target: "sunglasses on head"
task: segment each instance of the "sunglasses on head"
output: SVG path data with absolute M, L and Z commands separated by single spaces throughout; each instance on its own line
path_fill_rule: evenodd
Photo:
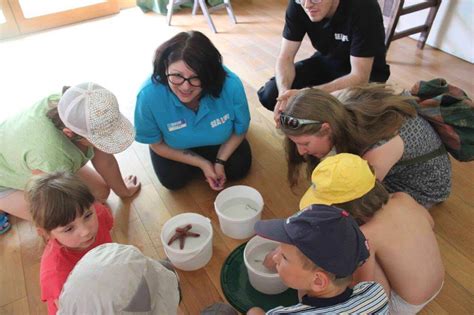
M 290 116 L 284 113 L 281 113 L 280 118 L 280 123 L 285 127 L 292 129 L 297 129 L 304 125 L 313 124 L 319 124 L 323 123 L 321 121 L 305 119 L 302 119 Z
M 295 0 L 295 4 L 296 3 L 300 5 L 304 5 L 305 4 L 305 0 Z M 318 4 L 322 2 L 322 0 L 312 0 L 308 1 L 311 2 L 313 4 Z

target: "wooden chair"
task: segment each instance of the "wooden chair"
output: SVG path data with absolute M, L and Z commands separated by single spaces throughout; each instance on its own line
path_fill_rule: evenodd
M 417 44 L 418 49 L 423 49 L 432 25 L 442 0 L 420 0 L 418 3 L 404 7 L 405 0 L 378 0 L 380 6 L 381 6 L 385 27 L 385 44 L 387 51 L 391 42 L 391 41 L 414 34 L 421 33 Z M 420 25 L 401 31 L 396 31 L 396 29 L 400 16 L 419 11 L 425 9 L 429 9 L 428 15 L 424 23 Z
M 234 24 L 238 23 L 235 16 L 231 5 L 230 0 L 223 0 L 222 4 L 208 8 L 206 4 L 206 0 L 194 0 L 193 6 L 192 15 L 196 15 L 199 6 L 200 7 L 211 29 L 214 33 L 218 33 L 215 26 L 209 13 L 219 9 L 225 8 L 226 9 L 230 19 Z M 174 6 L 188 2 L 190 0 L 169 0 L 167 13 L 167 17 L 168 25 L 171 25 L 171 20 Z

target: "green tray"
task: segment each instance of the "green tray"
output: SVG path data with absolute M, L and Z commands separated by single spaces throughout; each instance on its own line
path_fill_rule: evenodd
M 261 293 L 253 288 L 250 284 L 245 264 L 243 258 L 243 254 L 246 243 L 237 247 L 227 258 L 221 270 L 221 285 L 224 294 L 228 302 L 241 313 L 246 313 L 252 307 L 257 306 L 267 311 L 278 306 L 290 306 L 298 303 L 297 291 L 293 289 L 289 289 L 277 295 L 268 295 Z

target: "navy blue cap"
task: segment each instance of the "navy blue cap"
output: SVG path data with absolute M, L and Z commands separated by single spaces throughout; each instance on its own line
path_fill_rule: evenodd
M 261 237 L 296 246 L 301 252 L 318 266 L 329 272 L 335 274 L 337 278 L 341 278 L 351 275 L 369 256 L 368 246 L 365 238 L 355 220 L 344 210 L 332 206 L 322 205 L 311 205 L 287 219 L 280 219 L 264 220 L 258 221 L 255 225 L 255 232 Z

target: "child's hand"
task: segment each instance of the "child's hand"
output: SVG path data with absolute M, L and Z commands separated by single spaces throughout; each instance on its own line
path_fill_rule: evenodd
M 126 177 L 125 176 L 124 181 L 125 185 L 128 191 L 128 196 L 126 197 L 130 197 L 134 195 L 140 189 L 141 185 L 141 183 L 140 183 L 135 175 L 130 175 Z
M 279 247 L 275 249 L 267 254 L 263 262 L 264 267 L 265 267 L 273 272 L 277 272 L 276 267 L 276 263 L 273 258 L 279 251 Z

